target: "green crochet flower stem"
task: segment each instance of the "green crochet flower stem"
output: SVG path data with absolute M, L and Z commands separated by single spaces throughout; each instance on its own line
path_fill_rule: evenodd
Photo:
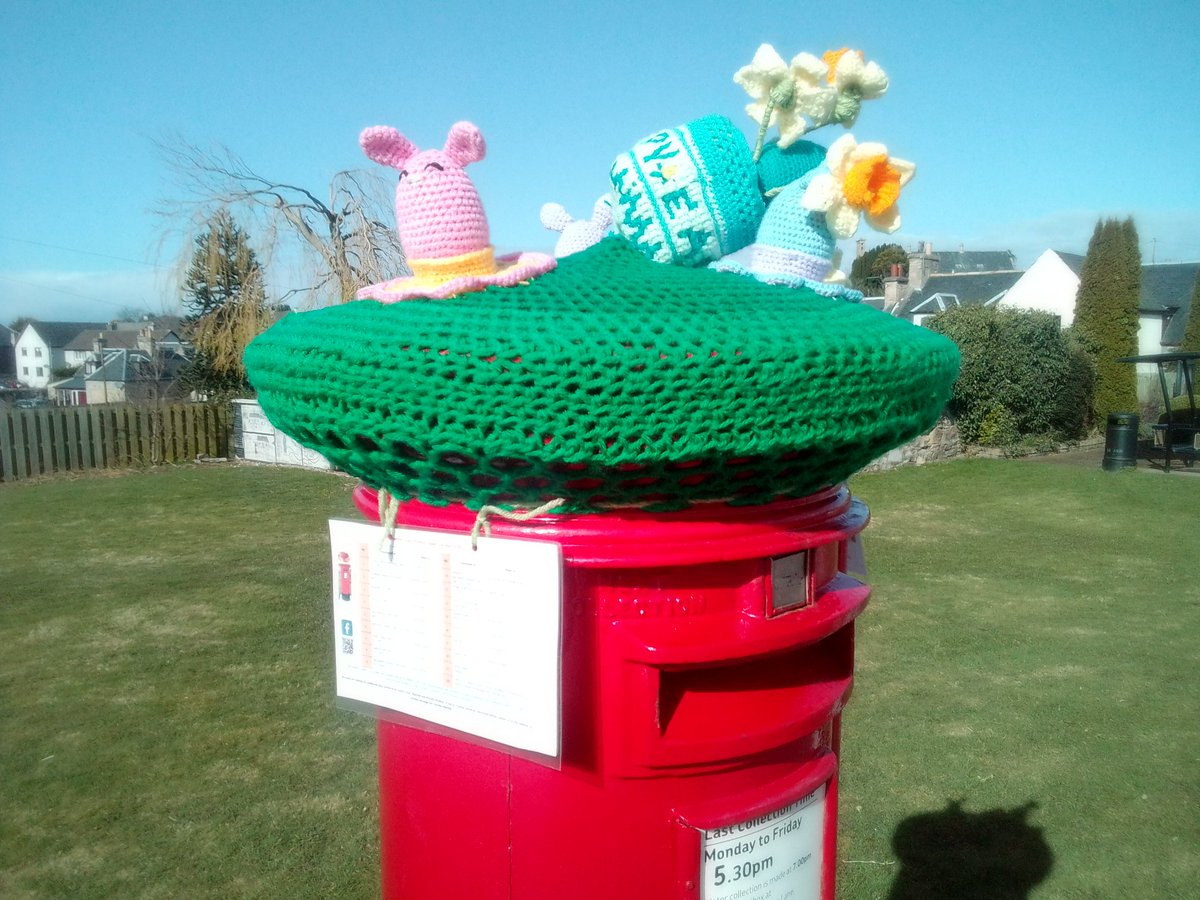
M 790 109 L 794 103 L 795 97 L 795 87 L 791 81 L 787 81 L 773 87 L 767 96 L 767 104 L 757 134 L 753 158 L 756 163 L 760 159 L 765 138 L 775 108 Z

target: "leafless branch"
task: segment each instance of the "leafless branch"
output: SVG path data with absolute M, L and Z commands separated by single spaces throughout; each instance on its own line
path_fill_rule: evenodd
M 184 246 L 191 249 L 190 238 L 204 229 L 220 209 L 234 210 L 251 231 L 262 258 L 270 263 L 280 243 L 298 247 L 307 263 L 309 285 L 288 290 L 285 296 L 306 292 L 315 300 L 342 302 L 352 299 L 360 287 L 408 273 L 406 263 L 394 228 L 388 182 L 374 172 L 359 170 L 337 172 L 330 181 L 327 201 L 305 187 L 261 176 L 227 147 L 204 149 L 177 137 L 157 141 L 157 148 L 174 177 L 180 196 L 161 203 L 156 212 L 185 237 Z

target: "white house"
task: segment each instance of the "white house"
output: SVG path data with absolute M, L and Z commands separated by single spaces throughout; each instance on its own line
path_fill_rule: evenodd
M 1140 272 L 1138 346 L 1137 355 L 1159 354 L 1178 347 L 1189 315 L 1191 294 L 1200 263 L 1142 265 Z M 1078 290 L 1084 257 L 1059 251 L 1046 250 L 999 301 L 999 305 L 1046 311 L 1058 316 L 1063 328 L 1073 325 Z M 1139 378 L 1154 378 L 1157 370 L 1153 364 L 1137 364 Z
M 998 301 L 999 306 L 1030 310 L 1040 310 L 1058 316 L 1061 326 L 1065 328 L 1073 324 L 1076 298 L 1084 256 L 1049 250 L 1044 251 Z
M 88 322 L 48 322 L 32 321 L 27 324 L 17 339 L 15 347 L 16 378 L 30 388 L 45 388 L 54 380 L 52 371 L 72 365 L 67 359 L 64 348 L 79 333 L 86 330 L 98 330 L 104 327 L 104 323 Z

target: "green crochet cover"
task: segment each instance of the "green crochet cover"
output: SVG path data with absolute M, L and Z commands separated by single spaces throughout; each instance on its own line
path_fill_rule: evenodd
M 366 300 L 287 317 L 253 341 L 244 358 L 266 416 L 282 431 L 324 455 L 332 464 L 402 499 L 530 507 L 562 496 L 565 510 L 585 511 L 622 505 L 674 510 L 704 500 L 751 504 L 806 494 L 842 480 L 890 449 L 930 429 L 943 408 L 958 370 L 959 354 L 950 340 L 870 308 L 732 274 L 655 263 L 619 238 L 608 238 L 530 283 L 437 300 L 420 299 L 390 304 Z

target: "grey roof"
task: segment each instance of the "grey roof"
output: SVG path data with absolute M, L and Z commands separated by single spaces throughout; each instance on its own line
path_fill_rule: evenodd
M 73 351 L 92 351 L 97 338 L 103 337 L 105 349 L 137 349 L 140 330 L 116 330 L 106 329 L 80 332 L 62 349 Z M 156 342 L 181 343 L 177 334 L 173 329 L 155 327 L 151 338 Z
M 938 274 L 975 273 L 1013 270 L 1015 263 L 1015 257 L 1011 251 L 949 251 L 935 250 L 933 254 L 938 257 L 937 270 Z
M 1019 271 L 1006 270 L 979 273 L 949 274 L 938 273 L 931 276 L 920 291 L 915 291 L 896 311 L 897 316 L 907 318 L 918 312 L 937 312 L 940 308 L 935 304 L 930 304 L 928 309 L 917 309 L 936 294 L 953 295 L 959 306 L 970 306 L 983 305 L 1012 287 L 1023 273 Z
M 1177 346 L 1181 343 L 1189 314 L 1192 293 L 1200 266 L 1200 262 L 1151 265 L 1142 267 L 1139 309 L 1148 312 L 1166 312 L 1170 315 L 1161 340 L 1164 345 Z
M 109 322 L 109 331 L 139 331 L 147 325 L 153 325 L 156 332 L 161 331 L 179 330 L 182 323 L 182 317 L 173 315 L 148 315 L 139 320 L 133 321 L 122 320 Z
M 94 341 L 102 336 L 105 349 L 136 349 L 137 345 L 138 331 L 131 331 L 92 330 L 80 332 L 62 349 L 72 351 L 93 351 Z
M 1053 251 L 1077 276 L 1081 275 L 1085 256 L 1061 251 Z
M 53 389 L 72 390 L 84 390 L 86 386 L 85 379 L 83 376 L 77 374 L 68 378 L 51 383 L 49 387 Z
M 81 332 L 90 330 L 95 331 L 105 328 L 105 323 L 91 322 L 54 322 L 32 321 L 25 327 L 32 328 L 51 348 L 62 348 Z
M 182 355 L 174 353 L 164 356 L 161 371 L 157 373 L 153 371 L 148 354 L 142 351 L 127 349 L 106 350 L 104 363 L 84 378 L 88 381 L 100 381 L 120 383 L 139 381 L 154 381 L 156 374 L 160 380 L 172 380 L 187 361 Z

